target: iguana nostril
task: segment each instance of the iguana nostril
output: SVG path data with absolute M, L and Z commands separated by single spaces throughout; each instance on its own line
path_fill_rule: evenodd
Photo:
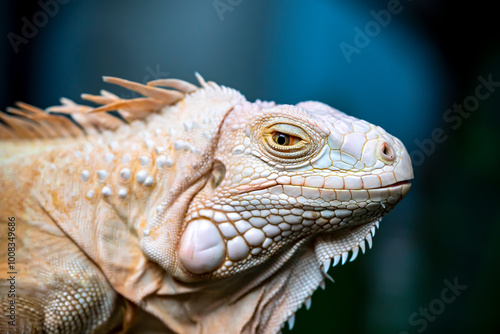
M 391 162 L 395 160 L 396 156 L 394 150 L 390 144 L 386 142 L 382 142 L 382 143 L 379 147 L 379 148 L 378 152 L 381 159 L 387 162 Z

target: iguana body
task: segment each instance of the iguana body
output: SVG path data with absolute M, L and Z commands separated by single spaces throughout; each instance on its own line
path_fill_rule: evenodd
M 304 303 L 308 304 L 315 289 L 324 282 L 331 263 L 345 262 L 350 251 L 353 260 L 370 240 L 381 217 L 392 209 L 409 191 L 409 180 L 413 177 L 410 159 L 402 143 L 379 127 L 349 116 L 319 102 L 304 102 L 295 106 L 261 102 L 250 103 L 237 91 L 200 79 L 201 88 L 178 80 L 156 80 L 146 86 L 115 78 L 108 80 L 143 94 L 144 98 L 125 100 L 105 91 L 99 96 L 81 96 L 104 106 L 94 109 L 63 99 L 63 105 L 45 111 L 23 104 L 8 110 L 18 115 L 2 115 L 0 177 L 2 224 L 0 228 L 0 288 L 3 311 L 9 306 L 7 253 L 8 217 L 15 217 L 16 322 L 14 327 L 0 315 L 0 331 L 67 333 L 102 333 L 127 330 L 136 319 L 132 314 L 139 309 L 154 315 L 171 331 L 181 333 L 276 333 L 288 319 L 293 326 L 293 314 Z M 128 124 L 106 112 L 116 109 Z M 54 112 L 70 114 L 79 126 Z M 167 86 L 176 90 L 155 87 Z

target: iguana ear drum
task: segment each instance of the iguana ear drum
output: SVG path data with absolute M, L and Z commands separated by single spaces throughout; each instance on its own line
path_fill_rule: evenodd
M 216 161 L 212 170 L 210 181 L 213 189 L 217 188 L 220 185 L 224 178 L 226 171 L 225 167 L 220 161 Z
M 180 261 L 186 270 L 194 274 L 204 274 L 212 272 L 220 267 L 224 262 L 226 255 L 226 250 L 224 241 L 217 227 L 210 221 L 206 219 L 196 219 L 188 224 L 180 240 L 179 257 Z

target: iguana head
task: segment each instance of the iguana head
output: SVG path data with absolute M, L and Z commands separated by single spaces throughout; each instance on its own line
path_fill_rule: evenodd
M 74 166 L 49 187 L 40 187 L 39 200 L 58 223 L 100 267 L 114 288 L 120 293 L 160 319 L 174 331 L 200 333 L 225 332 L 276 332 L 324 281 L 330 264 L 344 263 L 352 251 L 351 262 L 368 245 L 381 217 L 387 213 L 408 193 L 413 175 L 410 158 L 401 141 L 377 126 L 350 116 L 319 102 L 305 102 L 294 105 L 276 105 L 270 102 L 249 102 L 237 91 L 200 79 L 202 88 L 177 80 L 158 80 L 146 86 L 115 78 L 105 79 L 148 96 L 125 101 L 105 91 L 101 96 L 83 96 L 87 99 L 105 105 L 96 109 L 71 104 L 55 111 L 64 112 L 69 107 L 72 117 L 82 116 L 78 123 L 90 132 L 97 124 L 108 125 L 111 116 L 102 112 L 117 110 L 131 125 L 117 126 L 117 131 L 87 136 L 78 148 L 93 159 L 74 160 L 73 155 L 64 155 Z M 73 170 L 81 175 L 78 187 L 64 179 L 73 180 Z M 72 200 L 76 189 L 85 196 L 75 205 Z M 153 87 L 162 85 L 178 89 L 185 94 Z M 52 175 L 49 163 L 44 174 Z M 77 208 L 68 215 L 65 208 Z M 104 167 L 109 168 L 104 176 L 100 175 Z M 90 171 L 98 170 L 90 180 Z M 100 212 L 92 217 L 87 212 Z M 87 114 L 79 115 L 83 107 Z M 86 212 L 84 222 L 80 212 Z M 96 235 L 87 231 L 99 231 Z
M 285 247 L 292 247 L 321 236 L 335 235 L 348 228 L 353 234 L 357 229 L 364 230 L 377 224 L 382 216 L 389 212 L 408 192 L 413 174 L 410 158 L 401 141 L 377 126 L 350 116 L 319 102 L 305 102 L 294 105 L 279 105 L 247 102 L 234 107 L 225 120 L 220 133 L 210 180 L 192 201 L 185 222 L 186 226 L 180 240 L 179 259 L 186 270 L 193 274 L 220 278 L 240 273 L 272 259 L 274 254 Z M 356 258 L 360 246 L 364 250 L 365 236 L 372 237 L 369 232 L 352 239 L 339 250 L 330 254 L 336 263 L 351 250 Z M 328 257 L 319 262 L 329 267 Z

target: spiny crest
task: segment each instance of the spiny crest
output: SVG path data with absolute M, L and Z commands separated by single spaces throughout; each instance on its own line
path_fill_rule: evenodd
M 102 77 L 105 82 L 121 86 L 144 96 L 136 98 L 125 99 L 105 90 L 100 90 L 100 95 L 82 94 L 82 99 L 101 105 L 97 108 L 85 105 L 78 104 L 67 98 L 60 98 L 61 105 L 43 109 L 21 102 L 17 102 L 15 107 L 7 107 L 7 113 L 0 111 L 0 139 L 6 140 L 19 139 L 47 139 L 82 136 L 94 132 L 100 132 L 106 130 L 115 130 L 126 123 L 144 119 L 151 114 L 158 112 L 167 106 L 175 104 L 186 97 L 186 95 L 198 90 L 200 88 L 185 81 L 177 79 L 162 79 L 150 81 L 146 85 L 114 77 Z M 208 83 L 197 73 L 195 74 L 202 88 L 207 88 L 213 82 Z M 122 118 L 114 116 L 110 111 L 116 111 Z M 159 87 L 167 87 L 172 89 L 161 88 Z

